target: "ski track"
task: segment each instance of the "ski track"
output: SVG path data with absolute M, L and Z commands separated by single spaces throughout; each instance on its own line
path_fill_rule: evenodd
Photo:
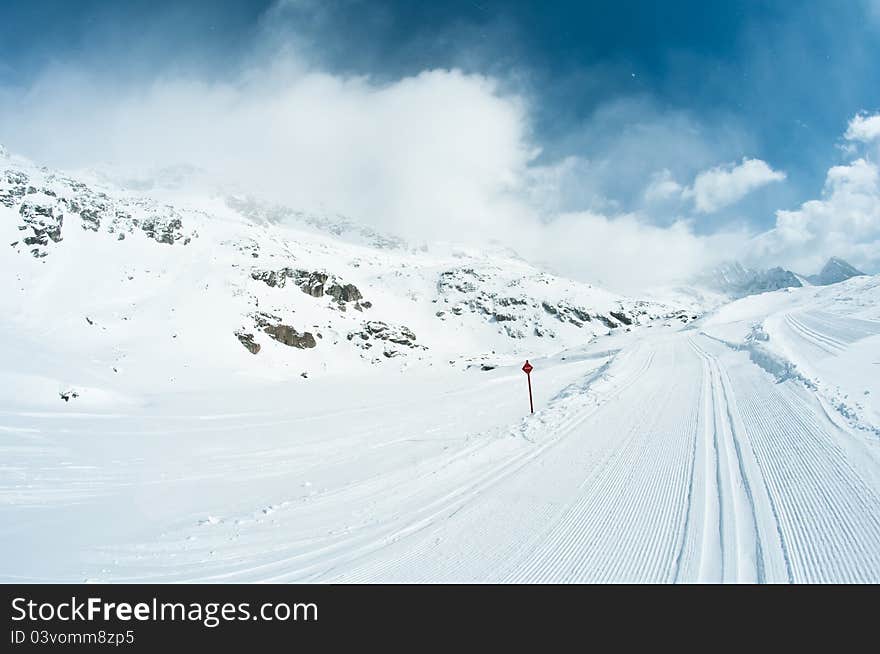
M 396 544 L 369 561 L 343 572 L 318 577 L 337 581 L 404 581 L 655 582 L 876 582 L 880 575 L 880 496 L 849 462 L 839 439 L 854 438 L 828 419 L 815 397 L 795 382 L 779 384 L 740 354 L 731 352 L 700 335 L 660 342 L 636 383 L 628 384 L 598 410 L 578 423 L 553 451 L 541 453 L 514 476 L 500 481 L 488 496 L 481 496 L 415 539 Z M 552 489 L 539 482 L 549 474 L 554 481 Z
M 805 343 L 819 350 L 826 355 L 837 355 L 846 350 L 849 345 L 863 338 L 880 334 L 880 322 L 838 316 L 822 311 L 798 311 L 785 314 L 785 323 L 794 334 Z
M 412 466 L 366 472 L 352 482 L 233 517 L 204 521 L 198 540 L 186 537 L 194 528 L 172 525 L 170 537 L 103 547 L 89 553 L 89 560 L 121 562 L 120 572 L 105 575 L 111 581 L 508 582 L 880 582 L 880 493 L 877 460 L 860 437 L 829 418 L 816 394 L 795 380 L 779 383 L 740 353 L 691 330 L 640 339 L 556 394 L 541 411 L 517 424 L 466 437 L 463 443 L 418 459 Z M 360 448 L 372 425 L 314 444 L 314 452 L 303 458 L 303 449 L 254 448 L 239 456 L 222 448 L 199 469 L 149 483 L 219 481 L 234 468 L 242 479 L 305 477 L 329 462 L 343 470 L 415 439 L 405 419 L 393 432 Z M 30 438 L 47 463 L 37 483 L 21 486 L 22 469 L 4 467 L 0 498 L 5 506 L 87 503 L 138 482 L 123 467 L 98 469 L 56 462 L 67 454 L 40 429 L 8 427 L 22 441 L 3 448 L 10 454 Z M 803 311 L 786 313 L 783 325 L 817 356 L 836 356 L 857 340 L 880 333 L 880 323 Z M 455 415 L 435 426 L 438 435 L 455 431 Z M 255 414 L 256 424 L 283 423 L 286 417 Z M 247 420 L 247 415 L 229 414 L 227 420 Z M 183 433 L 193 428 L 178 416 Z M 3 578 L 19 578 L 8 569 Z

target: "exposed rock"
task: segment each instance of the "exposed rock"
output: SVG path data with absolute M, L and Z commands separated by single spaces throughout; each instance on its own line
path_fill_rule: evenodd
M 342 285 L 338 284 L 333 284 L 326 289 L 326 293 L 335 299 L 339 302 L 347 302 L 358 301 L 363 297 L 357 287 L 352 284 L 346 284 Z
M 628 326 L 632 324 L 633 321 L 622 311 L 615 312 L 611 310 L 610 315 L 621 323 Z
M 28 177 L 25 173 L 11 170 L 7 170 L 2 178 L 0 178 L 0 204 L 8 207 L 12 207 L 18 203 L 26 194 L 26 186 L 28 182 Z
M 160 243 L 172 245 L 178 240 L 184 238 L 181 232 L 182 228 L 182 221 L 178 218 L 174 217 L 169 220 L 163 220 L 158 217 L 152 217 L 142 222 L 140 226 L 147 236 Z M 134 221 L 136 225 L 138 221 Z
M 511 338 L 517 339 L 521 339 L 525 337 L 525 335 L 522 330 L 516 328 L 510 325 L 505 325 L 504 328 L 505 333 Z
M 315 298 L 324 296 L 324 285 L 329 277 L 326 273 L 316 272 L 297 271 L 299 275 L 297 283 L 305 293 Z
M 60 398 L 67 402 L 71 399 L 74 399 L 80 396 L 75 390 L 69 390 L 67 391 L 63 391 L 59 393 Z
M 253 340 L 255 336 L 251 333 L 246 333 L 236 330 L 235 335 L 241 344 L 255 356 L 260 350 L 261 346 Z
M 18 210 L 23 222 L 20 228 L 32 228 L 35 233 L 22 241 L 26 245 L 33 246 L 32 253 L 36 256 L 45 256 L 47 243 L 61 241 L 61 227 L 65 217 L 78 214 L 83 230 L 96 232 L 105 226 L 108 233 L 119 233 L 118 239 L 122 240 L 125 234 L 140 228 L 149 238 L 165 244 L 172 244 L 182 240 L 184 245 L 197 236 L 196 232 L 184 234 L 182 217 L 173 207 L 160 205 L 151 200 L 140 197 L 111 199 L 107 194 L 94 191 L 82 183 L 41 169 L 41 173 L 34 173 L 36 179 L 42 174 L 44 185 L 20 171 L 6 170 L 0 178 L 0 204 L 12 208 L 19 205 Z
M 302 272 L 286 267 L 276 270 L 258 270 L 252 271 L 251 276 L 253 280 L 262 281 L 271 287 L 285 287 L 288 279 L 297 279 Z
M 275 340 L 289 346 L 301 349 L 307 349 L 315 347 L 317 344 L 313 334 L 309 332 L 300 333 L 293 327 L 288 325 L 282 324 L 277 316 L 263 313 L 258 313 L 253 316 L 256 323 L 265 333 Z
M 340 307 L 349 302 L 358 302 L 363 296 L 355 285 L 340 281 L 324 272 L 285 268 L 277 270 L 252 270 L 251 277 L 256 280 L 262 281 L 271 287 L 285 287 L 289 278 L 305 293 L 313 297 L 318 298 L 328 295 L 338 302 Z M 370 303 L 366 302 L 354 306 L 359 310 L 371 307 Z
M 347 339 L 362 348 L 367 349 L 372 348 L 371 338 L 393 344 L 413 348 L 428 349 L 415 343 L 416 339 L 416 334 L 406 326 L 393 326 L 381 321 L 368 321 L 363 324 L 362 329 L 347 333 Z M 390 355 L 387 352 L 397 350 L 386 348 L 386 356 L 396 356 L 396 354 Z
M 19 214 L 23 220 L 23 225 L 18 229 L 31 229 L 33 235 L 23 238 L 24 245 L 35 246 L 31 253 L 35 256 L 45 256 L 46 252 L 39 248 L 47 246 L 50 240 L 56 243 L 62 240 L 61 232 L 63 223 L 63 215 L 52 207 L 29 200 L 24 200 L 19 209 Z
M 84 209 L 80 211 L 81 226 L 84 230 L 97 232 L 99 230 L 101 223 L 99 213 L 93 209 Z M 119 236 L 123 236 L 121 232 Z
M 290 326 L 282 324 L 265 326 L 263 331 L 268 334 L 273 339 L 286 345 L 302 349 L 308 349 L 316 346 L 316 341 L 313 335 L 309 332 L 305 332 L 301 334 L 294 328 Z

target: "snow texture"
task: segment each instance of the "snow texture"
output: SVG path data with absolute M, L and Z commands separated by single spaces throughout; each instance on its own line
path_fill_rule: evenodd
M 502 249 L 409 244 L 341 217 L 308 215 L 242 198 L 154 197 L 47 170 L 6 154 L 0 164 L 0 229 L 3 233 L 0 367 L 0 581 L 673 582 L 880 582 L 880 277 L 859 276 L 830 285 L 786 287 L 727 302 L 711 291 L 684 287 L 635 299 L 546 273 Z M 529 415 L 523 360 L 531 361 L 536 414 Z

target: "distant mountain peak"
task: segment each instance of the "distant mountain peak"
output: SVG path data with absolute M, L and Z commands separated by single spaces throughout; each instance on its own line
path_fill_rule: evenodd
M 856 276 L 860 276 L 865 274 L 844 260 L 835 256 L 831 256 L 818 274 L 807 277 L 809 282 L 816 285 L 828 285 L 841 282 Z
M 709 273 L 701 278 L 701 282 L 710 288 L 723 292 L 732 297 L 741 297 L 791 287 L 799 287 L 804 286 L 800 278 L 790 271 L 779 267 L 761 270 L 747 268 L 737 261 L 728 261 L 718 266 Z
M 787 288 L 796 288 L 808 285 L 824 286 L 845 281 L 850 278 L 866 274 L 839 257 L 831 256 L 818 274 L 802 276 L 779 266 L 766 269 L 751 269 L 734 260 L 723 262 L 706 274 L 698 278 L 698 282 L 707 287 L 724 293 L 734 298 Z

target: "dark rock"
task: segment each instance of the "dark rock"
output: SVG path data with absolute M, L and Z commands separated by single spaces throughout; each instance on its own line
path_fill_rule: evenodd
M 81 224 L 83 229 L 89 231 L 98 231 L 101 225 L 99 213 L 92 209 L 83 209 L 80 213 Z
M 253 340 L 254 336 L 252 333 L 245 333 L 238 331 L 234 333 L 235 335 L 244 347 L 249 350 L 252 354 L 256 355 L 260 350 L 261 346 Z
M 346 284 L 342 285 L 338 284 L 333 284 L 326 289 L 326 293 L 335 299 L 339 302 L 350 302 L 362 299 L 362 295 L 357 287 L 352 284 Z
M 299 271 L 286 267 L 276 271 L 272 270 L 266 271 L 254 271 L 250 274 L 253 280 L 262 281 L 271 287 L 284 287 L 289 279 L 298 279 L 303 271 Z
M 298 283 L 303 292 L 313 297 L 322 297 L 324 294 L 324 285 L 328 278 L 327 274 L 319 272 L 308 273 L 304 271 L 298 271 L 300 279 Z
M 359 347 L 366 348 L 371 348 L 370 339 L 373 338 L 395 344 L 413 348 L 418 348 L 427 349 L 422 346 L 416 345 L 416 334 L 406 326 L 391 326 L 381 321 L 368 321 L 363 324 L 362 330 L 350 332 L 347 336 L 347 340 L 355 342 Z
M 255 323 L 260 328 L 268 335 L 275 340 L 289 346 L 304 349 L 316 347 L 316 342 L 312 333 L 308 332 L 301 333 L 291 326 L 282 324 L 279 317 L 271 314 L 263 313 L 252 314 Z
M 632 324 L 632 320 L 622 311 L 616 312 L 611 310 L 610 315 L 621 323 L 628 326 Z
M 285 345 L 302 349 L 314 348 L 316 345 L 316 341 L 312 333 L 309 332 L 299 333 L 294 327 L 278 323 L 280 324 L 268 324 L 263 327 L 263 331 L 275 340 Z
M 63 215 L 55 213 L 52 207 L 41 205 L 31 201 L 25 201 L 19 209 L 19 213 L 23 219 L 25 226 L 30 227 L 34 235 L 23 240 L 27 245 L 47 245 L 49 239 L 56 243 L 62 240 L 61 232 L 63 223 Z

